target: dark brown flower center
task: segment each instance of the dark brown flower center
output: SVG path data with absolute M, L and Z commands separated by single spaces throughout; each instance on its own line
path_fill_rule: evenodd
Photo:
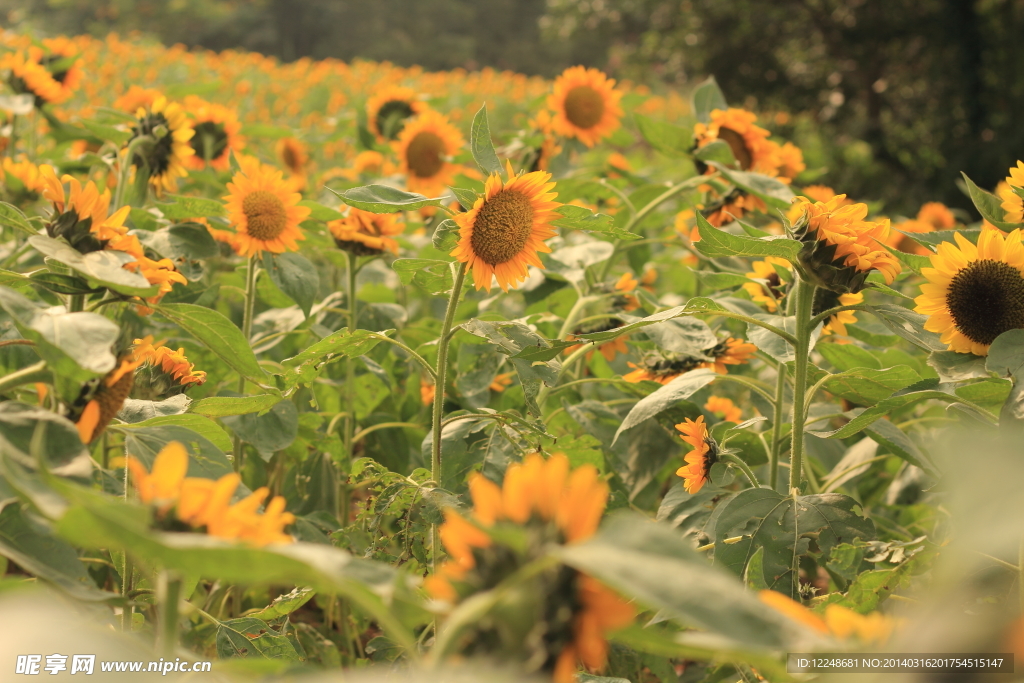
M 973 262 L 957 273 L 950 284 L 946 297 L 946 302 L 957 330 L 973 342 L 989 345 L 1002 333 L 1012 329 L 1024 328 L 1024 279 L 1018 269 L 1004 262 L 986 259 Z
M 719 129 L 718 138 L 728 144 L 735 158 L 743 171 L 751 168 L 753 161 L 753 157 L 750 151 L 746 146 L 746 142 L 742 135 L 731 129 L 724 127 Z
M 242 210 L 247 219 L 247 232 L 251 237 L 265 241 L 274 239 L 280 236 L 287 226 L 288 217 L 286 208 L 282 200 L 274 193 L 264 190 L 256 190 L 246 195 L 242 202 Z
M 410 142 L 406 151 L 406 160 L 411 173 L 420 178 L 430 178 L 438 174 L 444 166 L 444 160 L 445 144 L 442 138 L 431 132 L 420 132 Z
M 475 219 L 471 241 L 472 249 L 483 261 L 492 266 L 510 261 L 523 250 L 532 232 L 534 214 L 534 210 L 529 197 L 522 193 L 514 190 L 503 190 L 484 202 Z
M 584 129 L 592 128 L 600 122 L 603 116 L 605 107 L 604 98 L 599 92 L 588 86 L 577 86 L 567 93 L 564 104 L 566 118 L 576 127 Z

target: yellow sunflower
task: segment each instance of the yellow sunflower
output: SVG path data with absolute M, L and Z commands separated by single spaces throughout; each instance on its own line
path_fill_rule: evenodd
M 924 329 L 940 334 L 942 342 L 948 345 L 949 350 L 985 356 L 995 338 L 1007 330 L 1024 328 L 1024 247 L 1021 243 L 1022 231 L 1017 228 L 1004 237 L 1000 232 L 992 230 L 982 231 L 976 246 L 959 233 L 954 234 L 957 245 L 946 242 L 940 243 L 937 253 L 931 257 L 931 267 L 921 271 L 928 282 L 921 286 L 921 295 L 915 299 L 915 311 L 929 316 Z
M 399 219 L 398 214 L 376 214 L 351 207 L 345 218 L 328 222 L 328 227 L 338 247 L 357 256 L 369 256 L 378 255 L 386 251 L 398 255 L 398 244 L 392 237 L 403 232 L 405 226 Z
M 936 231 L 953 229 L 956 224 L 956 219 L 953 213 L 947 206 L 940 202 L 926 202 L 920 209 L 916 217 L 916 220 L 929 225 Z M 1020 179 L 1023 186 L 1024 184 L 1024 164 L 1020 170 Z
M 754 344 L 730 337 L 712 348 L 703 352 L 707 355 L 712 356 L 714 360 L 700 366 L 712 369 L 719 374 L 727 374 L 727 365 L 734 365 L 747 364 L 757 349 Z
M 742 170 L 750 170 L 772 176 L 777 175 L 781 161 L 779 155 L 779 146 L 768 139 L 769 131 L 755 124 L 757 117 L 751 112 L 741 109 L 731 108 L 727 110 L 714 109 L 710 114 L 711 121 L 707 124 L 698 122 L 694 128 L 694 135 L 699 149 L 716 140 L 721 140 L 729 145 L 735 159 Z M 802 154 L 799 161 L 802 165 Z
M 460 168 L 450 160 L 460 151 L 464 144 L 463 136 L 443 115 L 432 110 L 428 111 L 408 122 L 393 145 L 400 161 L 400 171 L 406 175 L 409 190 L 431 196 L 435 196 L 443 192 Z
M 32 46 L 25 52 L 10 52 L 0 59 L 0 69 L 8 69 L 10 73 L 8 84 L 16 94 L 31 94 L 35 99 L 35 105 L 60 104 L 71 98 L 81 79 L 81 71 L 78 65 L 77 50 L 73 42 L 65 38 L 56 38 L 43 41 L 46 51 L 37 46 Z
M 140 109 L 147 109 L 162 95 L 160 91 L 152 88 L 143 88 L 137 85 L 131 85 L 127 91 L 116 99 L 113 104 L 113 108 L 129 113 L 133 114 Z
M 205 383 L 207 373 L 203 371 L 196 371 L 193 364 L 186 358 L 183 347 L 175 351 L 164 346 L 164 341 L 153 343 L 153 338 L 150 334 L 144 338 L 134 340 L 133 353 L 133 359 L 142 361 L 144 366 L 158 368 L 182 387 L 199 386 Z
M 195 154 L 190 142 L 195 133 L 183 107 L 179 103 L 169 101 L 163 96 L 158 96 L 148 108 L 142 106 L 136 111 L 137 122 L 133 129 L 133 139 L 143 136 L 150 136 L 154 141 L 138 148 L 130 162 L 138 168 L 148 168 L 150 183 L 157 190 L 175 191 L 177 185 L 177 178 L 187 177 L 186 161 Z
M 59 180 L 52 166 L 40 165 L 39 171 L 43 197 L 53 203 L 54 215 L 46 226 L 47 234 L 53 238 L 63 238 L 74 248 L 83 254 L 111 247 L 116 248 L 111 243 L 127 235 L 128 229 L 123 224 L 130 212 L 131 207 L 125 206 L 109 216 L 110 192 L 107 188 L 101 194 L 94 182 L 88 181 L 84 186 L 74 177 L 66 174 Z M 65 194 L 63 182 L 69 184 L 69 192 Z
M 305 239 L 298 225 L 310 215 L 310 209 L 298 205 L 301 197 L 283 177 L 281 171 L 262 164 L 256 159 L 246 158 L 241 161 L 241 169 L 226 186 L 230 194 L 224 197 L 230 222 L 236 229 L 236 239 L 232 245 L 242 256 L 252 256 L 264 251 L 279 253 L 298 250 L 297 240 Z
M 830 299 L 826 304 L 822 305 L 820 310 L 812 309 L 812 314 L 816 315 L 823 311 L 836 306 L 848 306 L 861 304 L 864 300 L 864 293 L 847 293 L 838 295 L 820 287 L 815 294 L 815 305 L 818 306 L 819 293 L 827 292 Z M 822 335 L 833 334 L 847 336 L 846 325 L 857 323 L 856 311 L 841 311 L 829 317 L 822 329 Z
M 551 123 L 552 130 L 562 136 L 579 140 L 588 147 L 592 147 L 619 127 L 623 112 L 619 102 L 623 93 L 614 89 L 615 82 L 598 69 L 575 66 L 567 69 L 554 81 L 553 92 L 548 96 L 547 107 L 554 113 Z
M 768 256 L 763 260 L 755 261 L 751 264 L 754 271 L 746 273 L 746 277 L 760 281 L 743 284 L 742 288 L 749 293 L 753 301 L 765 305 L 769 312 L 775 312 L 778 307 L 778 303 L 785 295 L 785 285 L 777 271 L 776 266 L 791 270 L 792 266 L 789 261 L 780 257 Z
M 684 458 L 687 464 L 677 469 L 676 474 L 684 479 L 684 489 L 691 494 L 696 494 L 709 481 L 711 468 L 717 461 L 718 447 L 713 438 L 709 435 L 703 414 L 694 421 L 687 418 L 684 422 L 676 425 L 676 429 L 683 435 L 682 439 L 694 448 Z
M 185 160 L 187 167 L 198 170 L 204 168 L 207 163 L 216 170 L 225 171 L 230 167 L 230 156 L 232 152 L 240 152 L 246 144 L 240 133 L 241 125 L 235 112 L 225 106 L 208 102 L 196 96 L 191 95 L 185 98 L 184 107 L 192 118 L 192 124 L 195 134 L 190 141 L 194 154 Z
M 1007 190 L 999 194 L 1003 200 L 1001 205 L 1005 213 L 1003 220 L 1010 223 L 1019 223 L 1024 222 L 1024 198 L 1014 192 L 1013 188 L 1019 189 L 1024 188 L 1024 162 L 1018 161 L 1017 166 L 1009 169 L 1010 175 L 1006 177 Z
M 23 187 L 22 192 L 37 195 L 41 193 L 45 186 L 39 167 L 22 154 L 17 161 L 8 156 L 3 158 L 3 172 L 20 182 Z M 5 183 L 9 190 L 11 183 Z
M 415 91 L 406 87 L 390 85 L 382 88 L 367 100 L 366 109 L 368 125 L 371 131 L 380 141 L 395 140 L 400 134 L 408 119 L 424 112 L 427 108 L 426 104 L 418 100 Z
M 509 180 L 503 183 L 499 174 L 493 174 L 486 180 L 484 197 L 479 197 L 469 211 L 456 215 L 454 219 L 460 228 L 460 241 L 450 255 L 467 264 L 473 275 L 475 288 L 490 290 L 493 275 L 500 288 L 505 291 L 523 281 L 528 275 L 527 265 L 543 268 L 537 252 L 549 253 L 551 249 L 545 244 L 545 240 L 557 234 L 550 224 L 557 216 L 556 209 L 562 205 L 552 200 L 558 195 L 549 191 L 555 187 L 549 173 L 539 171 L 515 175 L 509 162 L 507 168 Z
M 781 593 L 771 590 L 761 590 L 758 595 L 761 601 L 785 616 L 820 633 L 831 635 L 841 640 L 855 639 L 866 644 L 884 645 L 898 625 L 897 621 L 877 611 L 863 615 L 836 603 L 825 606 L 824 618 L 813 612 L 802 604 Z

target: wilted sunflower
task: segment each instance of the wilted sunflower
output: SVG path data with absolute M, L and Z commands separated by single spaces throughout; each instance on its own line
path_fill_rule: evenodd
M 190 141 L 194 154 L 186 159 L 186 164 L 189 168 L 202 169 L 208 164 L 216 170 L 223 171 L 230 167 L 230 156 L 232 152 L 240 152 L 244 147 L 244 140 L 240 134 L 241 125 L 235 112 L 225 106 L 208 102 L 196 96 L 189 95 L 184 102 L 184 107 L 192 118 L 192 124 L 195 134 Z
M 554 114 L 550 125 L 556 133 L 565 137 L 578 139 L 588 147 L 592 147 L 619 127 L 623 112 L 619 103 L 622 93 L 614 89 L 615 81 L 597 69 L 575 66 L 567 69 L 555 80 L 553 91 L 548 97 L 547 106 Z
M 567 341 L 578 339 L 579 335 L 599 333 L 616 329 L 624 325 L 623 321 L 617 318 L 609 318 L 579 327 L 568 337 Z M 608 362 L 612 362 L 618 354 L 626 355 L 629 351 L 627 341 L 630 335 L 624 334 L 609 341 L 598 344 L 597 349 Z M 582 343 L 565 348 L 564 354 L 569 355 L 584 345 Z M 590 350 L 586 355 L 586 361 L 590 360 L 594 351 Z
M 279 253 L 298 250 L 297 240 L 305 239 L 298 225 L 310 215 L 310 209 L 297 205 L 302 198 L 283 177 L 281 171 L 262 164 L 257 159 L 243 158 L 240 169 L 226 186 L 230 194 L 224 197 L 230 223 L 236 227 L 236 237 L 232 245 L 242 256 L 252 256 L 264 251 Z
M 776 267 L 791 270 L 792 266 L 789 261 L 780 257 L 768 256 L 761 260 L 752 262 L 753 271 L 746 273 L 747 277 L 759 281 L 742 284 L 742 288 L 749 293 L 753 301 L 765 305 L 769 312 L 775 312 L 778 307 L 778 303 L 785 295 L 786 284 L 782 279 Z
M 929 316 L 924 329 L 941 334 L 941 342 L 948 345 L 949 350 L 985 356 L 994 340 L 1007 330 L 1024 328 L 1024 247 L 1021 243 L 1022 234 L 1019 228 L 1004 237 L 999 231 L 982 230 L 976 246 L 958 232 L 953 235 L 957 245 L 946 242 L 940 243 L 937 253 L 931 257 L 931 267 L 921 271 L 928 282 L 921 286 L 921 295 L 915 299 L 915 311 Z
M 677 430 L 683 435 L 683 441 L 693 446 L 693 450 L 686 454 L 685 459 L 686 465 L 677 469 L 676 474 L 684 479 L 684 489 L 691 494 L 695 494 L 709 481 L 711 468 L 718 460 L 718 447 L 713 438 L 709 435 L 703 414 L 694 421 L 687 418 L 684 422 L 675 425 Z
M 706 367 L 708 363 L 707 359 L 682 354 L 665 352 L 650 352 L 643 355 L 638 364 L 627 363 L 633 370 L 623 376 L 623 380 L 632 383 L 638 383 L 642 381 L 653 381 L 665 385 L 684 373 L 701 368 Z
M 460 167 L 450 161 L 465 144 L 461 134 L 441 113 L 429 110 L 408 122 L 397 139 L 393 144 L 400 162 L 400 171 L 406 175 L 408 190 L 431 196 L 439 195 L 451 181 Z
M 567 456 L 557 452 L 547 459 L 535 453 L 508 467 L 502 488 L 477 473 L 471 476 L 469 486 L 473 502 L 472 516 L 467 519 L 453 509 L 446 510 L 440 535 L 450 559 L 425 583 L 429 592 L 435 597 L 452 603 L 493 587 L 538 556 L 549 543 L 570 544 L 586 540 L 596 532 L 607 501 L 608 487 L 590 464 L 571 471 Z M 514 649 L 517 660 L 534 662 L 533 669 L 549 673 L 557 683 L 572 683 L 581 661 L 591 672 L 604 669 L 609 648 L 604 633 L 629 624 L 635 616 L 635 609 L 595 579 L 563 565 L 535 577 L 528 600 L 519 606 L 518 612 L 532 612 L 528 622 L 500 630 L 481 622 L 465 648 L 465 654 L 498 657 L 502 639 L 507 655 Z M 521 535 L 526 545 L 506 546 L 496 533 L 504 528 Z
M 187 177 L 186 160 L 195 154 L 190 142 L 195 133 L 183 107 L 175 102 L 170 102 L 163 96 L 158 96 L 148 108 L 141 107 L 136 111 L 137 122 L 133 129 L 133 140 L 142 136 L 148 136 L 153 140 L 138 146 L 130 162 L 138 169 L 148 169 L 150 183 L 158 190 L 175 191 L 179 177 Z
M 460 239 L 458 245 L 450 254 L 460 261 L 468 264 L 476 288 L 490 291 L 492 276 L 496 277 L 498 286 L 505 291 L 523 281 L 528 275 L 527 265 L 543 268 L 537 252 L 549 253 L 551 249 L 545 244 L 545 240 L 557 234 L 550 224 L 557 216 L 556 209 L 562 205 L 552 200 L 558 195 L 550 191 L 556 184 L 549 182 L 551 175 L 540 171 L 515 175 L 509 162 L 507 168 L 509 180 L 503 183 L 500 174 L 494 173 L 486 180 L 484 196 L 478 198 L 471 209 L 455 216 L 454 220 L 459 226 Z
M 418 100 L 415 91 L 406 87 L 390 85 L 382 88 L 367 100 L 366 109 L 368 125 L 371 131 L 380 141 L 395 140 L 403 130 L 407 120 L 421 113 L 427 109 L 426 104 Z
M 115 367 L 95 384 L 88 385 L 82 390 L 73 412 L 72 419 L 76 424 L 81 439 L 84 444 L 89 444 L 99 437 L 121 409 L 134 384 L 134 371 L 143 361 L 133 360 L 130 355 L 119 358 Z
M 1001 206 L 1005 213 L 1003 220 L 1010 223 L 1019 223 L 1024 222 L 1024 198 L 1013 191 L 1015 187 L 1018 191 L 1024 187 L 1024 162 L 1018 161 L 1016 167 L 1011 167 L 1005 181 L 1008 186 L 1008 191 L 1000 194 L 1003 199 Z
M 405 227 L 397 214 L 377 214 L 350 207 L 347 215 L 341 219 L 330 221 L 327 225 L 339 248 L 356 256 L 372 256 L 381 254 L 386 251 L 394 254 L 398 254 L 398 244 L 392 237 L 402 233 Z

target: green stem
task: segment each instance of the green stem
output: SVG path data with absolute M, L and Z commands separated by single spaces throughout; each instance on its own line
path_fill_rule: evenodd
M 864 305 L 848 305 L 846 306 L 837 306 L 826 310 L 810 319 L 809 323 L 811 330 L 815 327 L 837 313 L 844 311 L 860 311 L 871 312 L 871 309 Z
M 179 627 L 179 613 L 178 604 L 182 597 L 182 578 L 165 570 L 161 574 L 158 586 L 158 603 L 160 607 L 160 612 L 157 635 L 157 651 L 166 659 L 173 657 L 178 645 Z
M 50 373 L 46 368 L 46 361 L 39 361 L 39 362 L 16 371 L 0 378 L 0 395 L 20 386 L 50 379 Z
M 597 347 L 591 343 L 587 342 L 577 349 L 564 360 L 557 374 L 554 387 L 558 387 L 561 379 L 564 374 L 572 364 Z M 538 407 L 542 410 L 545 403 L 553 388 L 543 385 L 537 395 L 537 401 Z
M 434 367 L 429 364 L 424 357 L 410 347 L 398 340 L 386 336 L 382 334 L 372 335 L 376 340 L 394 345 L 402 349 L 412 357 L 428 374 L 432 381 L 436 380 Z
M 248 342 L 251 336 L 252 321 L 255 307 L 257 270 L 256 255 L 251 255 L 247 263 L 245 296 L 243 312 L 242 332 L 244 339 Z M 236 434 L 233 443 L 233 463 L 235 471 L 239 472 L 242 466 L 243 450 L 241 438 Z M 246 380 L 244 376 L 240 376 L 238 383 L 238 393 L 243 394 L 245 390 Z
M 68 300 L 68 312 L 80 312 L 84 310 L 85 298 L 85 294 L 78 294 L 74 295 L 71 295 Z
M 123 563 L 121 573 L 122 587 L 121 593 L 124 598 L 124 603 L 122 607 L 121 631 L 130 633 L 132 629 L 132 619 L 133 607 L 131 603 L 131 595 L 133 587 L 133 578 L 134 568 L 127 548 L 123 553 Z M 130 469 L 125 465 L 123 474 L 124 496 L 126 503 L 130 495 Z
M 777 490 L 779 461 L 782 441 L 782 428 L 784 417 L 785 391 L 788 369 L 785 363 L 780 362 L 777 367 L 776 391 L 774 404 L 772 440 L 769 463 L 769 485 L 772 490 Z
M 385 422 L 372 425 L 362 430 L 355 434 L 352 441 L 353 444 L 357 443 L 370 434 L 376 431 L 388 428 L 421 428 L 423 425 L 417 423 L 401 422 Z
M 742 471 L 754 488 L 760 488 L 759 482 L 754 474 L 748 465 L 738 457 L 729 453 L 725 453 L 720 456 L 722 460 L 724 460 L 734 465 Z
M 339 478 L 339 509 L 342 526 L 347 526 L 350 503 L 349 474 L 350 476 L 356 426 L 355 415 L 355 368 L 354 359 L 348 357 L 345 362 L 346 379 L 345 394 L 347 415 L 344 424 L 343 441 L 345 456 Z M 356 330 L 358 317 L 357 302 L 357 279 L 358 269 L 357 258 L 354 254 L 346 252 L 347 306 L 348 328 L 351 334 Z
M 809 358 L 810 335 L 813 329 L 810 325 L 815 286 L 811 283 L 799 278 L 796 284 L 795 300 L 796 332 L 794 380 L 795 378 L 792 417 L 791 461 L 790 474 L 790 489 L 799 489 L 803 470 L 802 461 L 804 448 L 805 404 Z

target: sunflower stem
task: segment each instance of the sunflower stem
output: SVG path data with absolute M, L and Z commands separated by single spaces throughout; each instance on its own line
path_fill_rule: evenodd
M 51 378 L 45 361 L 39 361 L 39 362 L 8 374 L 0 378 L 0 394 L 5 393 L 19 386 L 31 383 L 50 380 Z
M 243 312 L 242 333 L 247 343 L 251 336 L 252 321 L 255 305 L 257 268 L 256 255 L 250 255 L 247 263 L 245 297 Z M 233 443 L 233 464 L 236 472 L 241 471 L 243 452 L 241 439 L 236 433 Z M 239 376 L 238 391 L 241 395 L 245 391 L 246 380 L 244 376 Z
M 355 366 L 352 357 L 345 360 L 346 368 L 346 413 L 343 441 L 346 457 L 343 467 L 343 471 L 339 477 L 339 515 L 343 527 L 347 525 L 349 513 L 349 484 L 348 480 L 351 468 L 356 427 L 355 414 Z M 353 333 L 357 328 L 358 313 L 356 296 L 358 271 L 357 258 L 354 254 L 346 252 L 347 299 L 348 309 L 347 313 L 349 332 Z
M 68 312 L 80 312 L 84 310 L 85 298 L 85 294 L 76 294 L 70 296 L 68 300 Z
M 132 616 L 133 608 L 130 597 L 133 589 L 133 578 L 134 568 L 129 553 L 126 548 L 123 552 L 123 562 L 121 572 L 121 594 L 124 599 L 121 617 L 121 631 L 130 633 L 132 629 Z M 125 464 L 123 479 L 125 501 L 129 501 L 130 491 L 130 470 Z
M 794 304 L 796 320 L 796 333 L 793 401 L 791 422 L 792 424 L 790 480 L 790 491 L 798 490 L 801 482 L 803 467 L 802 461 L 804 446 L 805 406 L 809 358 L 810 337 L 813 329 L 810 325 L 815 286 L 801 278 L 797 280 L 794 298 Z
M 720 455 L 720 459 L 727 461 L 742 471 L 754 488 L 760 488 L 761 486 L 758 480 L 748 465 L 737 456 L 730 453 L 725 453 Z
M 772 440 L 769 462 L 769 485 L 772 490 L 777 490 L 779 462 L 782 438 L 781 428 L 783 424 L 785 405 L 785 390 L 788 370 L 786 364 L 780 362 L 777 367 L 776 390 L 774 404 Z
M 182 578 L 176 574 L 165 570 L 160 573 L 157 595 L 160 611 L 157 636 L 157 651 L 166 659 L 170 659 L 178 646 L 179 626 L 179 613 L 178 604 L 182 596 Z

